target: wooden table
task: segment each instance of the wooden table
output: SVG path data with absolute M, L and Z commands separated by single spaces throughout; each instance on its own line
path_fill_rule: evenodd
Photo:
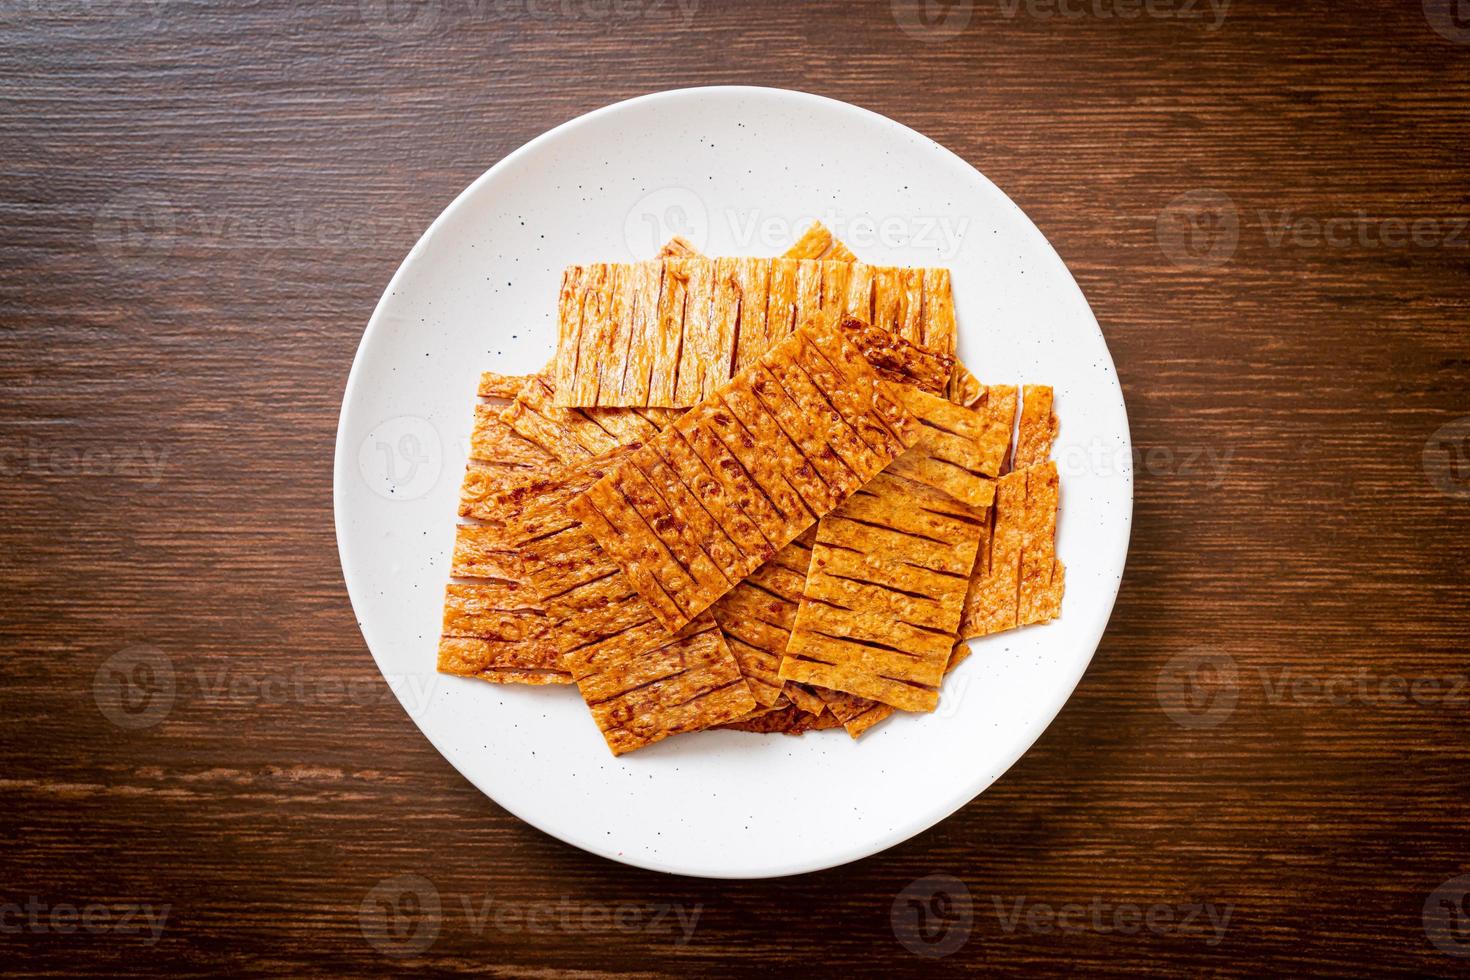
M 1437 1 L 1363 0 L 1350 4 L 1125 0 L 963 0 L 920 16 L 918 3 L 433 0 L 428 3 L 0 3 L 0 383 L 0 565 L 3 569 L 0 963 L 25 971 L 234 970 L 355 974 L 425 967 L 507 974 L 909 973 L 922 970 L 1110 974 L 1469 973 L 1470 675 L 1470 230 L 1470 23 Z M 1139 462 L 1133 550 L 1110 631 L 1069 706 L 1013 771 L 950 820 L 885 854 L 819 875 L 750 884 L 679 879 L 613 865 L 551 840 L 499 809 L 449 768 L 387 692 L 355 627 L 334 552 L 330 468 L 340 395 L 363 326 L 391 273 L 431 219 L 486 166 L 549 127 L 611 101 L 671 87 L 730 82 L 802 88 L 874 108 L 935 137 L 984 171 L 1038 222 L 1080 281 L 1105 331 L 1126 390 Z M 119 671 L 144 682 L 160 654 L 174 669 L 175 694 L 161 708 L 108 701 Z

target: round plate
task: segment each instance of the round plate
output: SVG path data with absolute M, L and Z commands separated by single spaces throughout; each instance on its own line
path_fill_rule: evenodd
M 511 154 L 472 184 L 436 220 L 399 268 L 367 327 L 346 387 L 335 458 L 335 523 L 346 584 L 365 638 L 384 676 L 421 730 L 460 772 L 505 809 L 553 836 L 598 855 L 646 868 L 709 877 L 765 877 L 819 870 L 871 855 L 930 827 L 975 797 L 1010 767 L 1054 718 L 1084 672 L 1107 624 L 1123 571 L 1132 517 L 1132 454 L 1120 385 L 1096 320 L 1064 264 L 1029 219 L 980 173 L 937 143 L 883 116 L 817 96 L 762 88 L 726 87 L 671 91 L 613 105 L 562 125 Z M 559 278 L 566 264 L 645 259 L 677 232 L 711 255 L 775 255 L 817 217 L 868 263 L 952 267 L 962 358 L 985 383 L 1051 383 L 1062 424 L 1056 455 L 1062 476 L 1059 552 L 1069 571 L 1060 620 L 976 641 L 973 656 L 946 681 L 937 713 L 895 716 L 855 742 L 838 729 L 794 738 L 719 731 L 676 737 L 621 758 L 611 756 L 575 689 L 494 685 L 434 674 L 441 606 L 479 371 L 528 374 L 543 367 L 553 351 Z

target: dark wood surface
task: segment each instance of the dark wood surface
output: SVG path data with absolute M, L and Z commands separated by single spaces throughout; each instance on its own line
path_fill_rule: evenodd
M 646 4 L 432 1 L 396 26 L 379 0 L 346 3 L 0 2 L 0 650 L 0 813 L 0 970 L 383 973 L 415 967 L 538 975 L 959 972 L 1202 975 L 1329 973 L 1470 974 L 1470 913 L 1459 876 L 1470 871 L 1470 419 L 1470 24 L 1437 32 L 1419 0 L 1235 0 L 1224 19 L 1178 16 L 1186 1 L 1073 0 L 1069 18 L 1039 0 L 948 4 L 957 21 L 905 20 L 906 2 L 733 2 Z M 499 809 L 449 768 L 388 693 L 354 625 L 334 551 L 330 472 L 340 395 L 362 329 L 383 287 L 424 226 L 484 168 L 547 128 L 609 102 L 661 89 L 715 82 L 802 88 L 880 110 L 950 146 L 1011 194 L 1053 242 L 1089 296 L 1116 358 L 1141 459 L 1130 563 L 1110 630 L 1078 691 L 1037 745 L 985 795 L 919 838 L 852 866 L 789 880 L 735 884 L 668 877 L 607 863 L 548 838 Z M 115 725 L 107 691 L 135 648 L 159 651 L 176 666 L 178 692 L 166 717 L 143 729 Z M 431 882 L 440 913 L 402 903 L 404 943 L 363 919 L 406 875 Z M 924 938 L 905 928 L 930 875 L 944 875 Z M 168 913 L 157 942 L 118 917 L 145 906 Z M 687 943 L 672 912 L 700 913 Z

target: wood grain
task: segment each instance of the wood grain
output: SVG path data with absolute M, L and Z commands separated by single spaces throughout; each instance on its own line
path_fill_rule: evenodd
M 378 3 L 209 2 L 0 4 L 0 474 L 0 646 L 2 650 L 0 907 L 0 956 L 18 972 L 388 972 L 415 966 L 516 976 L 962 971 L 1114 975 L 1467 974 L 1470 963 L 1436 947 L 1434 889 L 1470 870 L 1470 690 L 1453 686 L 1470 672 L 1470 461 L 1453 470 L 1433 434 L 1470 414 L 1470 125 L 1464 111 L 1470 48 L 1437 33 L 1415 0 L 1230 4 L 1225 19 L 1119 15 L 1128 0 L 1068 5 L 977 0 L 924 30 L 900 15 L 917 3 L 429 3 L 396 28 Z M 431 218 L 486 166 L 553 125 L 610 101 L 670 87 L 731 82 L 797 87 L 865 105 L 921 129 L 978 166 L 1034 218 L 1076 274 L 1109 337 L 1141 453 L 1132 554 L 1111 628 L 1074 698 L 1034 748 L 988 792 L 929 833 L 854 866 L 779 882 L 725 883 L 668 878 L 603 862 L 537 833 L 478 794 L 422 738 L 382 683 L 353 623 L 333 548 L 330 466 L 341 389 L 363 325 L 390 274 Z M 141 645 L 176 664 L 173 709 L 156 726 L 127 731 L 99 711 L 93 681 L 153 661 L 108 659 Z M 372 923 L 374 887 L 408 874 L 431 882 L 440 913 L 403 918 L 407 946 L 432 921 L 432 943 L 402 961 Z M 163 935 L 88 930 L 23 905 L 169 905 Z M 1230 910 L 1223 938 L 1198 925 L 1114 930 L 1113 911 L 1157 905 Z M 932 873 L 956 878 L 927 947 L 893 927 Z M 1239 240 L 1227 257 L 1183 236 L 1234 208 Z M 649 911 L 604 918 L 636 902 L 701 910 L 690 940 Z M 1312 224 L 1343 217 L 1334 245 L 1313 237 Z M 1084 907 L 1057 930 L 1046 915 L 1072 902 Z

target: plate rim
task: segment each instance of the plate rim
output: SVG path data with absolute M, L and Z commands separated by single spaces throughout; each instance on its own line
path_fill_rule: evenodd
M 662 90 L 621 100 L 565 120 L 502 157 L 460 191 L 426 228 L 397 267 L 377 301 L 358 343 L 342 394 L 333 461 L 333 523 L 343 581 L 358 629 L 381 677 L 385 671 L 370 640 L 365 616 L 366 596 L 360 606 L 349 572 L 350 535 L 346 527 L 346 486 L 352 461 L 346 442 L 349 411 L 362 381 L 364 353 L 381 327 L 387 303 L 409 270 L 441 227 L 498 174 L 553 140 L 605 116 L 643 104 L 705 95 L 740 94 L 775 97 L 869 117 L 901 134 L 915 135 L 988 185 L 1013 213 L 1035 229 L 1042 245 L 1053 254 L 1102 343 L 1106 366 L 1117 386 L 1122 420 L 1121 441 L 1131 460 L 1133 447 L 1127 403 L 1112 353 L 1092 307 L 1065 261 L 1031 217 L 979 169 L 939 141 L 884 114 L 834 98 L 794 89 L 744 85 L 707 85 Z M 1128 465 L 1122 474 L 1127 500 L 1119 503 L 1123 526 L 1122 553 L 1118 577 L 1088 644 L 1091 649 L 1069 685 L 1050 688 L 1052 695 L 1033 716 L 1046 719 L 991 779 L 982 771 L 943 806 L 875 838 L 814 860 L 788 860 L 755 869 L 722 873 L 709 870 L 693 871 L 650 856 L 627 854 L 601 848 L 596 841 L 539 825 L 491 793 L 461 767 L 455 753 L 421 725 L 395 685 L 388 686 L 416 729 L 455 770 L 491 802 L 535 830 L 589 854 L 632 867 L 679 876 L 717 880 L 760 880 L 819 872 L 881 854 L 941 824 L 992 787 L 1042 738 L 1070 699 L 1091 666 L 1114 612 L 1131 548 L 1135 494 L 1133 466 Z

